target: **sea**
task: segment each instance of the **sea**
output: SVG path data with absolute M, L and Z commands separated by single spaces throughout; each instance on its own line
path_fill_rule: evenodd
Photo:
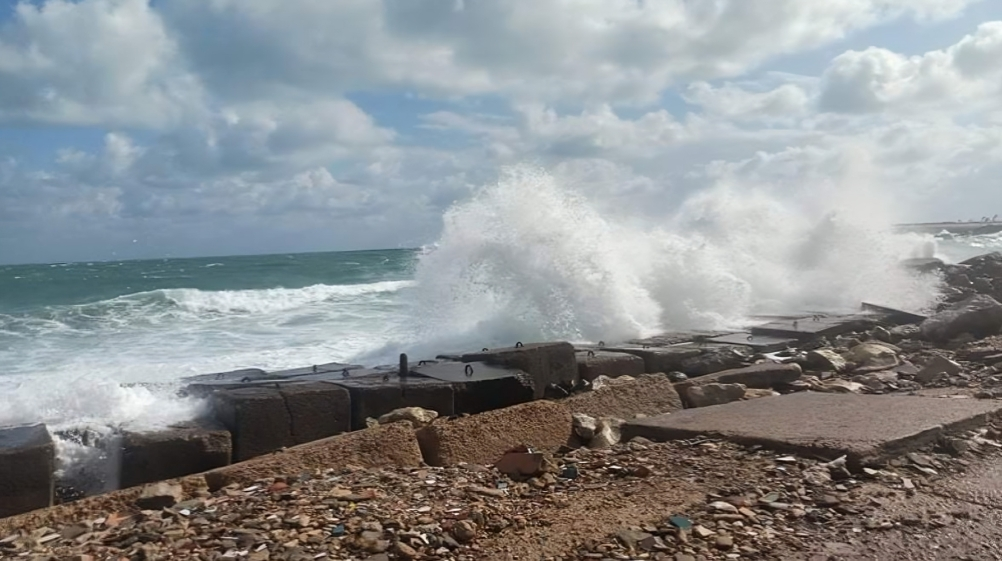
M 193 418 L 206 404 L 176 395 L 183 377 L 250 367 L 274 370 L 337 361 L 367 365 L 392 364 L 401 351 L 416 360 L 440 354 L 538 340 L 619 341 L 675 329 L 744 327 L 758 314 L 854 311 L 863 300 L 915 310 L 929 309 L 938 299 L 938 279 L 914 274 L 894 265 L 900 258 L 934 256 L 953 262 L 1002 248 L 1002 235 L 971 236 L 896 234 L 865 220 L 790 212 L 723 204 L 713 213 L 690 211 L 655 225 L 631 223 L 544 177 L 536 177 L 527 197 L 523 177 L 516 186 L 503 182 L 446 211 L 439 240 L 422 248 L 340 252 L 10 265 L 0 265 L 0 426 L 44 421 L 56 432 L 82 427 L 107 430 L 156 428 Z

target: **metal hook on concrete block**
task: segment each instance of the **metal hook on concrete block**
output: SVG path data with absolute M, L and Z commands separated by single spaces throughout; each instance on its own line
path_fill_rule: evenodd
M 472 377 L 474 372 L 473 366 L 469 364 L 467 364 L 464 369 L 464 372 L 467 377 Z
M 592 350 L 588 350 L 587 353 L 587 357 L 589 358 L 593 358 L 596 356 L 594 351 Z
M 516 342 L 515 344 L 515 348 L 521 348 L 525 346 L 520 342 Z
M 346 378 L 350 376 L 349 370 L 348 368 L 344 368 L 342 371 L 342 375 L 345 379 Z

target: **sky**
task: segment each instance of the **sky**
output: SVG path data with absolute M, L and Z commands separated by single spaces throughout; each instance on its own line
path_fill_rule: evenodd
M 408 247 L 434 242 L 441 230 L 443 213 L 518 163 L 537 166 L 599 205 L 655 223 L 701 192 L 727 184 L 736 194 L 765 187 L 785 197 L 829 197 L 822 185 L 862 182 L 892 203 L 902 221 L 976 219 L 1002 210 L 1002 3 L 995 0 L 274 0 L 0 0 L 0 263 L 15 263 Z

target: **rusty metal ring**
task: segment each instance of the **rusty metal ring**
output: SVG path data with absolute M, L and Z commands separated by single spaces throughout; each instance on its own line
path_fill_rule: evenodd
M 521 348 L 525 346 L 520 342 L 516 342 L 515 344 L 515 348 Z
M 472 365 L 468 364 L 466 366 L 465 364 L 464 372 L 467 377 L 472 377 L 473 375 L 474 370 Z

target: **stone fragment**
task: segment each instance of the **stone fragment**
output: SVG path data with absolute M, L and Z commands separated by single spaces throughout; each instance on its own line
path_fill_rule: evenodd
M 935 354 L 915 375 L 915 380 L 921 383 L 929 383 L 933 381 L 942 374 L 949 376 L 953 376 L 962 373 L 963 369 L 961 365 L 953 361 Z
M 686 400 L 688 405 L 693 408 L 704 407 L 723 404 L 742 399 L 745 395 L 746 387 L 741 384 L 729 384 L 712 383 L 689 387 L 686 391 Z
M 824 371 L 843 372 L 847 367 L 846 360 L 832 349 L 817 349 L 808 352 L 806 358 L 808 366 L 816 370 Z
M 779 393 L 773 390 L 767 389 L 746 388 L 744 394 L 743 399 L 756 399 L 766 397 L 772 397 L 780 395 Z
M 981 338 L 997 334 L 1002 330 L 1002 305 L 992 297 L 984 295 L 975 295 L 950 306 L 940 312 L 925 320 L 920 326 L 922 336 L 930 341 L 942 343 L 947 342 L 965 333 Z
M 45 425 L 34 425 L 0 428 L 0 518 L 51 506 L 54 496 L 55 447 L 53 441 Z
M 631 419 L 639 414 L 650 415 L 665 413 L 682 409 L 682 402 L 674 386 L 667 377 L 661 374 L 643 374 L 633 378 L 623 377 L 605 380 L 603 384 L 592 390 L 580 393 L 559 401 L 572 413 L 581 413 L 594 417 L 613 417 Z
M 863 384 L 857 382 L 841 379 L 833 379 L 822 382 L 817 386 L 817 390 L 832 393 L 862 393 L 865 387 Z
M 750 348 L 746 347 L 726 345 L 705 347 L 700 354 L 682 360 L 678 370 L 691 377 L 703 376 L 726 370 L 738 368 L 750 362 L 752 353 Z
M 895 351 L 888 346 L 882 344 L 867 342 L 855 346 L 842 355 L 844 359 L 855 366 L 855 371 L 860 372 L 871 372 L 890 369 L 899 365 L 900 361 Z
M 428 425 L 438 417 L 438 412 L 418 407 L 407 407 L 394 410 L 379 417 L 378 423 L 382 425 L 403 421 L 410 422 L 414 428 L 418 428 Z
M 545 458 L 544 454 L 538 453 L 515 451 L 509 451 L 503 455 L 494 465 L 497 470 L 513 479 L 520 480 L 541 474 L 545 465 Z
M 505 452 L 516 446 L 527 445 L 538 451 L 554 451 L 567 444 L 571 436 L 572 420 L 570 412 L 562 404 L 546 401 L 537 401 L 444 422 L 437 422 L 416 432 L 425 461 L 431 466 L 451 466 L 464 462 L 469 464 L 490 465 L 497 461 Z
M 184 499 L 183 487 L 177 483 L 161 482 L 147 485 L 142 489 L 139 497 L 136 501 L 136 506 L 143 510 L 160 510 L 171 507 Z
M 477 536 L 477 526 L 472 522 L 468 520 L 459 520 L 453 527 L 451 533 L 455 540 L 461 543 L 468 543 L 474 540 Z
M 620 427 L 625 422 L 621 419 L 609 418 L 600 418 L 597 422 L 597 429 L 595 434 L 588 444 L 589 448 L 596 449 L 607 449 L 619 443 L 621 439 Z
M 574 433 L 584 441 L 587 442 L 593 438 L 597 430 L 597 421 L 594 417 L 581 413 L 572 413 L 572 425 Z

